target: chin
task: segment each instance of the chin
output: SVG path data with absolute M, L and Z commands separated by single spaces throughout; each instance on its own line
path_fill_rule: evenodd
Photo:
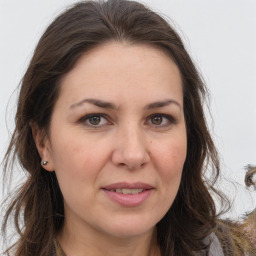
M 139 218 L 132 218 L 117 220 L 111 223 L 109 227 L 107 228 L 107 232 L 111 235 L 115 237 L 122 238 L 130 238 L 139 236 L 144 235 L 147 233 L 151 233 L 154 229 L 156 225 L 157 221 L 145 221 L 145 220 L 144 216 L 140 216 Z

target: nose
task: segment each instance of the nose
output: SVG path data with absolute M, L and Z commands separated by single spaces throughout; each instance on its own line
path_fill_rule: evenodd
M 139 128 L 135 129 L 130 128 L 123 131 L 119 133 L 115 139 L 115 148 L 112 155 L 112 162 L 117 166 L 125 167 L 130 170 L 138 169 L 144 166 L 150 162 L 150 155 L 147 146 L 145 135 Z

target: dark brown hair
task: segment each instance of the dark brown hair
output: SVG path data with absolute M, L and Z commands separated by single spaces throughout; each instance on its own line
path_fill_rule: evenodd
M 53 239 L 58 231 L 62 228 L 64 219 L 63 198 L 54 172 L 47 172 L 41 167 L 39 155 L 32 136 L 31 123 L 35 124 L 47 134 L 54 105 L 60 89 L 60 81 L 64 74 L 70 71 L 81 55 L 93 48 L 109 41 L 125 42 L 131 44 L 147 44 L 164 50 L 176 64 L 180 71 L 183 82 L 184 109 L 187 132 L 187 142 L 188 148 L 180 187 L 176 198 L 173 204 L 162 220 L 157 225 L 157 238 L 162 255 L 191 255 L 196 251 L 202 251 L 208 247 L 204 240 L 213 230 L 215 226 L 216 212 L 215 205 L 209 191 L 219 174 L 219 163 L 217 153 L 207 127 L 203 109 L 203 104 L 207 91 L 200 77 L 179 36 L 166 20 L 138 2 L 122 0 L 110 0 L 106 1 L 88 1 L 80 2 L 68 9 L 53 21 L 40 39 L 22 82 L 18 103 L 16 117 L 16 127 L 6 154 L 4 168 L 7 175 L 16 156 L 22 167 L 28 174 L 25 182 L 20 188 L 7 210 L 2 230 L 6 230 L 9 217 L 13 214 L 16 228 L 19 234 L 19 239 L 15 245 L 15 256 L 45 256 L 50 254 Z M 205 178 L 205 172 L 207 168 L 211 170 L 211 182 Z M 20 216 L 22 218 L 23 228 L 20 223 Z

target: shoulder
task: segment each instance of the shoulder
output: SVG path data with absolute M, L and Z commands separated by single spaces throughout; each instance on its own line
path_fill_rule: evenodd
M 60 245 L 56 239 L 54 239 L 52 245 L 52 251 L 50 256 L 66 256 L 66 255 L 62 249 Z
M 212 256 L 223 256 L 225 255 L 223 251 L 223 248 L 220 241 L 215 233 L 212 233 L 207 239 L 210 245 L 209 248 L 209 254 L 207 255 Z
M 250 234 L 247 229 L 247 220 L 241 223 L 228 220 L 218 220 L 217 223 L 215 233 L 218 240 L 225 256 L 234 256 L 232 255 L 241 256 L 247 256 L 256 255 L 256 251 L 255 244 Z
M 57 256 L 56 249 L 56 245 L 55 240 L 54 239 L 52 243 L 52 247 L 51 251 L 50 256 Z

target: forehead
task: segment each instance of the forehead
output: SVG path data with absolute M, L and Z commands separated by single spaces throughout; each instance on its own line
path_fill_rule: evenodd
M 83 54 L 77 62 L 71 71 L 66 74 L 62 79 L 61 84 L 61 95 L 67 95 L 71 101 L 77 100 L 85 94 L 90 94 L 91 97 L 99 96 L 99 93 L 107 97 L 118 97 L 126 95 L 134 98 L 136 93 L 141 94 L 143 93 L 145 97 L 157 94 L 156 97 L 164 97 L 167 92 L 175 96 L 182 94 L 182 83 L 179 69 L 168 54 L 162 50 L 152 46 L 143 44 L 137 45 L 133 45 L 116 42 L 111 42 L 97 47 Z

